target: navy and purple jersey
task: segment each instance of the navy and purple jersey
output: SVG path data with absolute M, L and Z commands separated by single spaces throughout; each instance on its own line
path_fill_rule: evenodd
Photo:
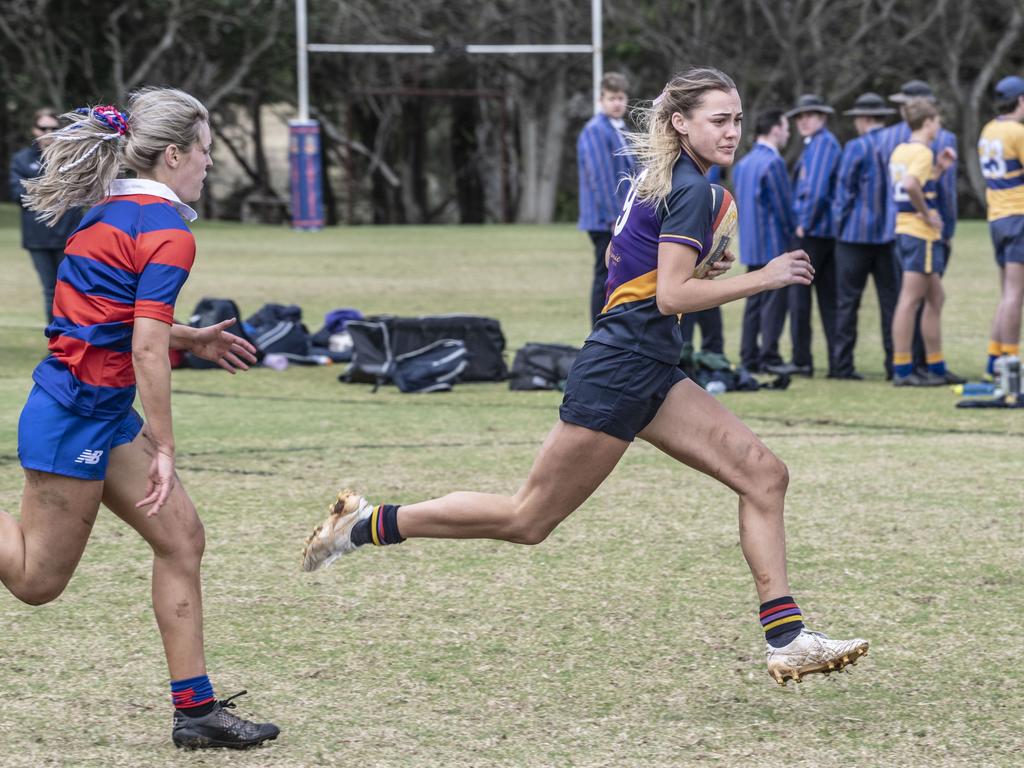
M 891 242 L 894 225 L 895 210 L 890 201 L 891 195 L 888 168 L 888 158 L 891 153 L 887 152 L 884 157 L 878 139 L 882 129 L 876 128 L 850 141 L 845 145 L 840 163 L 833 212 L 838 230 L 838 240 L 850 243 L 879 244 Z
M 835 238 L 836 226 L 831 213 L 837 173 L 841 152 L 840 144 L 833 134 L 825 127 L 814 134 L 804 139 L 804 148 L 794 169 L 794 204 L 795 226 L 804 228 L 804 235 L 825 238 Z
M 195 256 L 195 241 L 179 210 L 196 217 L 165 185 L 145 180 L 118 180 L 107 198 L 89 211 L 69 239 L 58 271 L 53 307 L 54 321 L 47 327 L 50 355 L 37 366 L 32 377 L 43 390 L 74 413 L 102 418 L 119 417 L 130 409 L 135 397 L 135 376 L 132 359 L 132 337 L 135 318 L 145 317 L 172 324 L 176 297 L 187 278 Z
M 947 171 L 940 176 L 937 182 L 937 208 L 943 220 L 941 239 L 948 241 L 954 236 L 958 212 L 957 191 L 956 187 L 957 161 L 954 161 Z M 876 137 L 880 150 L 887 166 L 893 151 L 899 145 L 910 141 L 911 131 L 908 124 L 904 121 L 878 130 Z M 938 136 L 930 147 L 935 157 L 939 156 L 942 150 L 948 147 L 957 150 L 957 138 L 955 134 L 945 129 L 940 129 Z M 895 238 L 895 223 L 896 201 L 890 198 L 890 203 L 893 226 L 887 231 L 888 241 Z
M 776 148 L 760 141 L 734 166 L 733 174 L 739 220 L 739 256 L 741 263 L 747 266 L 762 266 L 789 249 L 794 229 L 791 185 L 787 175 L 785 162 Z
M 677 364 L 683 347 L 678 316 L 662 314 L 657 307 L 656 292 L 659 243 L 674 243 L 692 247 L 698 254 L 698 264 L 706 257 L 712 245 L 713 233 L 713 212 L 711 184 L 694 158 L 684 151 L 674 165 L 671 191 L 664 200 L 656 202 L 636 201 L 636 186 L 631 187 L 621 214 L 616 222 L 610 249 L 606 287 L 606 303 L 588 340 L 630 351 L 664 362 Z

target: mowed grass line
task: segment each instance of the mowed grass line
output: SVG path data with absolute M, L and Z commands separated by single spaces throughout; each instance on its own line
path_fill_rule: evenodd
M 780 689 L 765 675 L 753 588 L 737 544 L 735 496 L 639 442 L 591 500 L 540 547 L 526 548 L 492 542 L 412 542 L 391 549 L 358 553 L 319 574 L 299 572 L 301 542 L 339 486 L 351 483 L 383 500 L 410 501 L 460 488 L 509 493 L 521 482 L 544 435 L 557 418 L 558 393 L 511 393 L 501 384 L 460 386 L 450 394 L 415 397 L 336 383 L 337 367 L 246 373 L 176 371 L 173 383 L 180 472 L 206 522 L 205 596 L 210 670 L 220 696 L 248 687 L 241 711 L 277 721 L 284 729 L 279 743 L 251 753 L 178 755 L 170 745 L 165 667 L 148 603 L 150 556 L 135 534 L 105 511 L 66 595 L 51 605 L 31 609 L 0 593 L 0 765 L 10 765 L 476 766 L 1015 765 L 1024 746 L 1020 623 L 1024 527 L 1019 477 L 1024 422 L 1018 412 L 956 410 L 949 391 L 895 391 L 883 381 L 875 305 L 869 293 L 863 311 L 857 365 L 870 376 L 866 383 L 796 380 L 788 391 L 723 397 L 788 464 L 793 477 L 787 514 L 793 589 L 816 628 L 871 638 L 872 653 L 851 672 Z M 404 314 L 461 311 L 498 316 L 513 349 L 530 340 L 579 343 L 584 336 L 590 252 L 585 236 L 569 227 L 356 228 L 314 233 L 205 223 L 196 227 L 200 256 L 178 306 L 183 317 L 202 295 L 230 295 L 249 314 L 265 301 L 300 303 L 311 327 L 337 305 Z M 36 283 L 7 207 L 0 210 L 0 508 L 17 510 L 22 476 L 16 457 L 16 426 L 32 367 L 43 353 Z M 978 373 L 996 288 L 984 223 L 962 222 L 947 283 L 946 349 L 955 370 Z M 740 305 L 726 308 L 727 350 L 736 357 Z M 825 360 L 819 325 L 815 359 Z

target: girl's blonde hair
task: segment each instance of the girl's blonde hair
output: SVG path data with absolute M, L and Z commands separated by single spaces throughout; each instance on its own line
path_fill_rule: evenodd
M 706 92 L 716 90 L 727 92 L 736 88 L 732 78 L 712 67 L 697 67 L 675 75 L 666 85 L 660 96 L 648 107 L 638 107 L 632 113 L 639 130 L 627 135 L 631 152 L 637 160 L 638 173 L 632 180 L 637 189 L 637 199 L 659 203 L 671 190 L 673 168 L 683 146 L 681 137 L 671 123 L 672 115 L 678 112 L 689 118 L 693 111 L 702 104 Z
M 52 140 L 42 152 L 43 173 L 35 179 L 25 181 L 27 207 L 41 214 L 40 218 L 48 223 L 56 222 L 68 209 L 93 206 L 105 197 L 114 179 L 126 169 L 141 172 L 152 170 L 168 145 L 174 145 L 184 152 L 189 151 L 199 138 L 200 124 L 209 122 L 208 110 L 196 98 L 178 89 L 153 87 L 140 90 L 130 95 L 127 114 L 107 106 L 80 109 L 60 116 L 70 124 L 51 135 Z

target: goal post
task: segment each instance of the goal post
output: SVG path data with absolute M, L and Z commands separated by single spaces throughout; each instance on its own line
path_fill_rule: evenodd
M 308 57 L 310 53 L 322 53 L 394 55 L 438 55 L 439 47 L 431 45 L 308 43 L 307 0 L 296 0 L 296 14 L 298 118 L 289 122 L 292 222 L 294 229 L 319 230 L 324 224 L 321 155 L 319 124 L 309 116 L 309 90 Z M 592 88 L 594 113 L 598 113 L 603 62 L 602 40 L 602 0 L 591 0 L 591 43 L 587 44 L 466 44 L 463 51 L 468 55 L 590 54 L 592 61 Z

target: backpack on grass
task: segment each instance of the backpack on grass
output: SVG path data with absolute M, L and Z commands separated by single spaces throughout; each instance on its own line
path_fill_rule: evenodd
M 571 368 L 580 350 L 569 345 L 537 343 L 528 343 L 515 354 L 509 384 L 511 390 L 521 391 L 536 390 L 562 390 Z

